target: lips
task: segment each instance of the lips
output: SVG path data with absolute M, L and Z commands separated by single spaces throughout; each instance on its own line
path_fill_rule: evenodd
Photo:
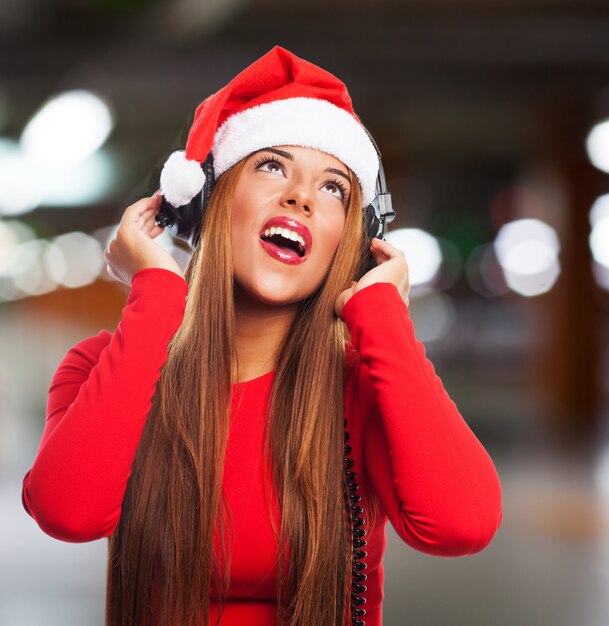
M 305 225 L 294 218 L 283 216 L 277 216 L 268 220 L 264 225 L 259 234 L 261 238 L 266 230 L 272 227 L 279 227 L 286 228 L 302 236 L 305 243 L 305 252 L 302 259 L 305 259 L 310 253 L 312 246 L 312 236 L 309 230 Z

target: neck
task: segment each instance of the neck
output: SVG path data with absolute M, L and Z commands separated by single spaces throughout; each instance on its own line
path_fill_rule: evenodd
M 238 382 L 250 380 L 275 369 L 276 359 L 279 347 L 295 316 L 298 308 L 298 303 L 283 305 L 272 305 L 249 298 L 241 292 L 235 295 L 236 323 L 236 342 L 238 365 Z

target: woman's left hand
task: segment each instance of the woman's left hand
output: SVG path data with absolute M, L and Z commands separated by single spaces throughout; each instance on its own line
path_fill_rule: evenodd
M 379 282 L 388 282 L 395 285 L 408 306 L 408 293 L 410 288 L 408 267 L 404 253 L 393 246 L 388 241 L 373 237 L 370 248 L 377 265 L 361 277 L 359 281 L 352 281 L 351 286 L 340 293 L 335 304 L 335 313 L 341 318 L 343 308 L 349 299 L 356 293 L 367 286 Z

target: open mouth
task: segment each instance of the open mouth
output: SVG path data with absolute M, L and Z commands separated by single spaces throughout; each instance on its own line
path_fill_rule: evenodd
M 301 242 L 302 237 L 283 229 L 277 229 L 273 227 L 272 229 L 268 229 L 259 237 L 264 241 L 269 243 L 286 252 L 293 253 L 297 255 L 301 258 L 305 256 L 306 251 L 304 243 Z

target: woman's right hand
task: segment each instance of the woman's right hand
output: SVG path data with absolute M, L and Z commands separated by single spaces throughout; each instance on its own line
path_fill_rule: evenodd
M 117 233 L 111 241 L 104 252 L 104 257 L 109 275 L 130 287 L 133 275 L 138 271 L 145 268 L 162 268 L 167 269 L 183 277 L 183 273 L 174 258 L 164 249 L 152 241 L 165 230 L 156 224 L 155 219 L 161 205 L 162 197 L 158 191 L 151 196 L 140 199 L 126 209 L 121 219 Z

